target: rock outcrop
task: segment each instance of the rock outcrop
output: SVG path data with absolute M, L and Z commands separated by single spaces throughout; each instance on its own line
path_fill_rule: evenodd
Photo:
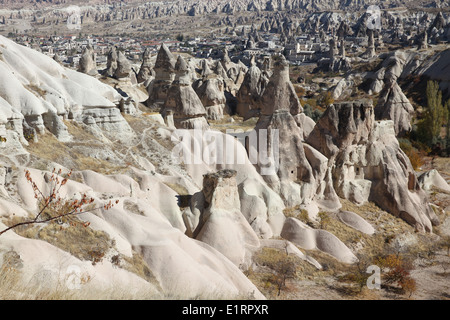
M 340 204 L 331 184 L 330 173 L 327 167 L 327 160 L 323 155 L 303 143 L 303 130 L 301 122 L 297 123 L 295 118 L 302 109 L 289 78 L 288 71 L 288 65 L 284 57 L 280 57 L 274 64 L 274 71 L 261 100 L 262 104 L 260 117 L 255 129 L 258 134 L 266 134 L 266 140 L 260 138 L 258 147 L 261 154 L 267 151 L 269 155 L 273 152 L 272 164 L 277 163 L 276 172 L 270 172 L 267 167 L 268 163 L 259 163 L 259 170 L 270 187 L 280 194 L 287 206 L 303 205 L 307 206 L 312 205 L 311 210 L 317 211 L 312 202 L 326 208 L 339 208 Z
M 269 81 L 269 80 L 259 68 L 254 63 L 248 70 L 245 76 L 242 84 L 236 96 L 237 100 L 237 104 L 236 113 L 244 118 L 244 120 L 252 117 L 259 116 L 261 104 L 261 98 L 264 91 Z
M 78 71 L 89 75 L 94 76 L 98 74 L 96 63 L 96 55 L 91 45 L 87 45 L 83 50 L 82 54 L 79 61 Z
M 303 111 L 303 109 L 297 96 L 289 77 L 289 68 L 286 59 L 282 55 L 275 58 L 273 74 L 271 76 L 262 96 L 261 115 L 269 115 L 273 114 L 275 110 L 287 110 L 290 114 L 294 116 Z
M 450 192 L 450 187 L 446 180 L 442 177 L 436 169 L 432 169 L 432 170 L 424 172 L 418 177 L 419 183 L 422 188 L 427 191 L 431 191 L 434 188 L 448 192 Z
M 161 109 L 161 113 L 164 118 L 172 116 L 175 127 L 181 129 L 192 129 L 196 128 L 201 129 L 207 129 L 209 126 L 205 118 L 207 113 L 203 105 L 198 96 L 192 87 L 190 81 L 189 69 L 184 59 L 180 56 L 179 56 L 174 69 L 176 75 L 175 79 L 169 88 Z
M 258 237 L 244 216 L 240 211 L 240 202 L 237 184 L 236 183 L 236 171 L 232 170 L 222 170 L 215 173 L 211 173 L 204 176 L 202 193 L 203 205 L 204 209 L 200 216 L 199 224 L 194 234 L 195 238 L 210 245 L 215 248 L 238 266 L 244 263 L 249 257 L 249 250 L 253 250 L 259 247 L 260 243 Z
M 137 81 L 138 83 L 142 83 L 146 81 L 152 76 L 154 76 L 154 74 L 151 61 L 151 54 L 150 50 L 146 48 L 143 54 L 143 61 L 137 75 Z
M 377 120 L 387 119 L 394 121 L 394 128 L 397 136 L 403 136 L 412 130 L 411 121 L 414 113 L 414 109 L 410 102 L 403 92 L 398 84 L 396 80 L 385 80 L 384 87 L 380 94 L 377 105 L 375 109 L 375 115 Z
M 147 88 L 147 90 L 149 97 L 145 104 L 149 107 L 158 106 L 163 104 L 167 98 L 169 89 L 172 83 L 175 78 L 175 67 L 176 61 L 174 57 L 170 51 L 165 44 L 162 44 L 158 53 L 155 64 L 154 68 L 155 74 L 155 78 L 150 83 Z
M 229 113 L 227 109 L 227 103 L 224 92 L 225 87 L 224 82 L 221 78 L 217 77 L 210 77 L 204 80 L 200 80 L 196 85 L 195 91 L 199 97 L 203 105 L 206 110 L 208 119 L 217 120 L 222 119 L 224 114 Z
M 331 233 L 327 231 L 318 229 L 314 229 L 295 218 L 288 218 L 283 228 L 281 235 L 284 238 L 290 241 L 296 245 L 306 250 L 319 250 L 331 255 L 343 263 L 351 264 L 358 261 L 357 257 L 352 252 L 344 243 Z
M 329 106 L 307 139 L 308 143 L 329 158 L 332 171 L 334 188 L 339 196 L 360 204 L 370 201 L 374 202 L 383 209 L 403 219 L 418 230 L 431 232 L 432 226 L 439 223 L 438 219 L 429 205 L 427 195 L 419 185 L 415 172 L 408 158 L 400 148 L 394 132 L 394 121 L 375 121 L 373 107 L 370 101 L 341 102 L 330 106 Z
M 226 93 L 229 97 L 231 91 L 235 90 L 235 83 L 229 78 L 220 61 L 218 60 L 214 63 L 212 63 L 206 59 L 202 59 L 201 62 L 201 78 L 195 80 L 192 86 L 202 102 L 207 112 L 207 118 L 213 120 L 218 120 L 223 118 L 224 114 L 230 114 Z
M 367 31 L 368 37 L 368 43 L 366 51 L 360 56 L 364 59 L 370 59 L 376 56 L 375 44 L 374 37 L 374 33 L 372 29 L 368 29 Z
M 131 63 L 121 51 L 117 54 L 117 67 L 114 71 L 114 77 L 118 79 L 125 78 L 129 77 L 132 70 L 131 69 Z
M 384 76 L 383 84 L 383 88 L 380 94 L 375 110 L 375 118 L 378 120 L 394 120 L 394 125 L 396 136 L 402 136 L 411 131 L 412 126 L 411 123 L 414 112 L 414 109 L 410 102 L 403 92 L 397 82 L 397 80 L 402 73 L 406 61 L 406 57 L 400 53 L 389 57 L 382 63 L 386 66 L 377 71 L 377 75 L 375 80 L 374 89 L 378 86 L 379 77 Z
M 117 62 L 118 56 L 116 47 L 112 47 L 108 53 L 107 56 L 107 66 L 103 74 L 109 77 L 114 77 L 115 70 L 117 69 Z
M 122 124 L 126 123 L 116 106 L 120 100 L 120 95 L 112 88 L 102 83 L 93 77 L 68 69 L 64 68 L 54 60 L 31 49 L 20 46 L 5 38 L 0 37 L 0 42 L 2 59 L 0 63 L 3 71 L 0 75 L 0 96 L 4 105 L 0 111 L 17 130 L 26 130 L 28 138 L 36 139 L 38 134 L 44 133 L 46 129 L 63 142 L 71 139 L 63 119 L 75 119 L 81 122 L 89 115 L 98 115 L 103 114 L 101 124 L 118 123 L 111 115 L 117 112 Z M 18 114 L 22 114 L 24 123 L 19 123 Z M 25 136 L 18 132 L 20 140 Z M 40 83 L 39 87 L 30 83 Z M 127 132 L 126 127 L 119 127 Z M 24 64 L 28 68 L 25 73 Z

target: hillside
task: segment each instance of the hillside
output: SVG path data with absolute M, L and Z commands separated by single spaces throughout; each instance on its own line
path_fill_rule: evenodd
M 130 64 L 121 52 L 111 50 L 106 70 L 94 70 L 93 76 L 67 68 L 45 55 L 0 36 L 0 231 L 19 223 L 34 221 L 0 234 L 0 277 L 12 285 L 0 290 L 0 296 L 31 300 L 49 291 L 58 298 L 79 298 L 86 291 L 95 298 L 256 299 L 305 298 L 302 290 L 316 280 L 319 298 L 327 284 L 341 298 L 361 298 L 355 293 L 349 295 L 340 279 L 364 262 L 394 253 L 415 261 L 431 250 L 437 255 L 427 260 L 444 265 L 448 262 L 443 241 L 448 234 L 449 185 L 437 171 L 416 172 L 396 137 L 395 120 L 376 120 L 373 102 L 365 98 L 332 103 L 316 123 L 306 114 L 289 77 L 289 65 L 283 56 L 274 56 L 270 70 L 257 70 L 256 63 L 248 67 L 241 62 L 232 62 L 225 52 L 221 60 L 203 59 L 173 54 L 162 44 L 156 57 L 145 56 L 137 76 L 132 72 Z M 253 95 L 262 82 L 264 87 L 256 104 L 259 113 L 249 120 L 228 110 L 226 99 L 232 92 L 236 98 L 246 95 L 238 93 L 243 87 Z M 432 271 L 417 267 L 418 298 L 443 298 L 448 290 L 448 281 L 433 281 L 435 292 L 430 294 L 425 279 Z M 372 293 L 374 298 L 404 298 L 409 291 L 402 291 L 394 284 Z M 278 261 L 286 260 L 292 272 L 286 286 L 277 287 Z M 83 212 L 45 222 L 84 201 Z M 90 50 L 86 47 L 80 69 L 90 73 Z M 216 129 L 255 129 L 244 138 L 240 132 L 224 133 Z M 57 192 L 50 205 L 45 200 L 56 185 Z M 277 143 L 267 135 L 267 131 L 279 133 Z M 386 63 L 386 75 L 392 69 L 398 71 L 392 63 Z M 73 286 L 83 289 L 75 292 Z

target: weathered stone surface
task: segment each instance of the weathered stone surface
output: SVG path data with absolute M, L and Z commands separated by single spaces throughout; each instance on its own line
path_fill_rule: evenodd
M 96 55 L 92 46 L 89 45 L 84 48 L 81 56 L 79 62 L 78 71 L 87 74 L 94 76 L 98 74 L 96 63 Z
M 408 158 L 400 148 L 395 134 L 393 121 L 375 121 L 373 109 L 370 101 L 359 101 L 357 102 L 343 102 L 329 106 L 306 141 L 329 158 L 332 169 L 334 188 L 339 196 L 357 203 L 372 201 L 385 210 L 413 225 L 417 230 L 430 232 L 433 226 L 440 223 L 429 204 L 427 195 L 419 185 L 413 168 Z
M 409 101 L 396 81 L 403 73 L 407 58 L 403 52 L 396 52 L 395 54 L 388 56 L 382 64 L 382 67 L 375 73 L 373 81 L 370 88 L 371 92 L 375 93 L 379 92 L 381 84 L 383 85 L 377 104 L 375 107 L 375 116 L 376 120 L 394 120 L 395 130 L 397 136 L 403 136 L 410 131 L 412 127 L 411 123 L 414 112 L 414 108 Z
M 113 77 L 116 69 L 117 69 L 117 62 L 118 56 L 117 51 L 115 47 L 112 47 L 108 53 L 107 58 L 107 67 L 105 71 L 104 70 L 105 75 L 110 76 L 108 77 Z
M 347 103 L 338 103 L 333 105 L 328 108 L 320 119 L 307 139 L 307 143 L 322 153 L 329 158 L 334 156 L 342 149 L 352 144 L 356 145 L 368 140 L 369 135 L 373 127 L 374 117 L 373 107 L 370 101 L 356 101 Z
M 370 235 L 374 234 L 375 230 L 372 225 L 356 213 L 348 211 L 342 211 L 342 210 L 337 213 L 338 218 L 342 221 L 342 222 L 351 227 L 366 234 Z
M 368 29 L 367 31 L 368 37 L 368 45 L 366 51 L 360 56 L 364 59 L 370 59 L 376 56 L 375 44 L 374 37 L 374 33 L 372 29 Z
M 383 120 L 385 119 L 394 121 L 395 131 L 397 136 L 402 136 L 411 131 L 412 127 L 411 122 L 414 113 L 414 109 L 407 97 L 405 95 L 396 81 L 386 81 L 383 89 L 380 93 L 377 105 L 375 108 L 375 116 L 377 120 Z
M 433 169 L 434 170 L 426 171 L 419 175 L 418 180 L 420 185 L 423 189 L 427 191 L 431 191 L 434 187 L 435 188 L 446 191 L 446 192 L 450 192 L 450 187 L 446 180 L 441 176 L 437 170 Z
M 159 105 L 163 104 L 167 97 L 169 89 L 172 83 L 175 78 L 175 67 L 176 61 L 174 57 L 165 44 L 162 44 L 158 53 L 155 64 L 154 68 L 155 74 L 155 79 L 150 82 L 147 88 L 147 90 L 149 97 L 145 104 L 149 107 L 153 107 L 155 105 Z
M 224 93 L 224 81 L 219 78 L 211 78 L 204 81 L 200 81 L 201 83 L 195 90 L 207 112 L 207 119 L 218 120 L 223 118 L 224 113 L 228 113 L 226 103 L 226 99 Z
M 289 78 L 289 66 L 283 55 L 277 57 L 273 65 L 273 74 L 270 78 L 267 86 L 265 89 L 261 99 L 262 103 L 261 108 L 261 115 L 269 115 L 273 114 L 275 110 L 287 110 L 294 116 L 303 111 L 303 109 L 297 96 L 294 88 Z
M 284 60 L 280 58 L 279 65 L 275 64 L 275 71 L 263 95 L 263 104 L 260 117 L 255 127 L 256 132 L 260 134 L 266 134 L 266 138 L 259 138 L 259 152 L 274 151 L 275 158 L 272 160 L 279 165 L 274 172 L 269 172 L 267 164 L 258 163 L 259 170 L 270 187 L 282 196 L 286 206 L 307 205 L 313 203 L 327 209 L 335 209 L 341 207 L 331 184 L 330 173 L 326 165 L 327 159 L 317 151 L 310 149 L 303 144 L 304 136 L 303 124 L 307 135 L 311 129 L 310 125 L 300 117 L 298 113 L 301 107 L 288 76 L 287 67 Z
M 131 63 L 121 51 L 120 50 L 117 56 L 117 67 L 115 71 L 114 72 L 114 77 L 118 79 L 123 78 L 129 77 L 132 70 L 131 69 Z
M 240 203 L 238 189 L 236 182 L 236 171 L 232 170 L 222 170 L 215 173 L 205 175 L 202 189 L 203 197 L 203 210 L 200 217 L 199 225 L 194 233 L 194 237 L 199 240 L 209 244 L 230 259 L 235 265 L 239 266 L 245 262 L 248 249 L 257 248 L 260 244 L 257 236 L 243 215 L 240 211 Z
M 267 86 L 269 80 L 264 75 L 261 71 L 256 65 L 252 65 L 247 72 L 245 76 L 242 84 L 236 96 L 237 100 L 237 106 L 236 110 L 237 114 L 247 119 L 255 116 L 259 116 L 261 105 L 262 103 L 261 98 L 266 86 Z
M 154 74 L 151 61 L 151 51 L 146 48 L 143 54 L 143 61 L 139 70 L 137 77 L 137 82 L 140 83 L 147 81 L 150 77 L 154 75 Z
M 191 129 L 195 128 L 210 128 L 205 118 L 207 113 L 203 105 L 198 96 L 190 84 L 190 79 L 188 67 L 183 58 L 179 56 L 175 67 L 176 77 L 169 89 L 161 110 L 160 111 L 164 118 L 169 111 L 173 116 L 175 128 Z
M 346 245 L 335 236 L 327 231 L 318 229 L 313 229 L 295 218 L 287 218 L 281 234 L 282 237 L 290 241 L 296 245 L 306 250 L 319 250 L 329 254 L 342 262 L 350 264 L 357 262 L 357 258 Z

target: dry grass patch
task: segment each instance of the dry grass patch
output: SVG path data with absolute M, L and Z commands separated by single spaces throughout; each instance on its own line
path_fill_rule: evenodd
M 108 234 L 102 231 L 98 231 L 84 225 L 78 217 L 74 216 L 70 216 L 66 221 L 52 222 L 41 225 L 40 224 L 19 226 L 13 230 L 18 234 L 26 238 L 43 240 L 62 250 L 67 252 L 81 260 L 90 261 L 95 264 L 101 261 L 107 252 L 115 246 L 115 241 L 110 238 Z M 16 216 L 5 221 L 6 226 L 11 226 L 19 222 L 28 221 L 28 219 Z
M 89 133 L 84 133 L 77 137 L 77 139 L 85 139 L 84 142 L 75 142 L 66 144 L 60 141 L 52 134 L 46 131 L 46 132 L 38 137 L 38 142 L 34 142 L 30 141 L 29 146 L 26 147 L 28 151 L 40 161 L 46 161 L 59 163 L 74 170 L 91 170 L 103 174 L 113 174 L 122 173 L 128 168 L 125 166 L 118 165 L 102 159 L 98 159 L 76 153 L 71 146 L 77 145 L 84 145 L 88 148 L 97 142 L 100 147 L 100 142 L 97 140 L 92 141 L 93 144 L 87 144 L 86 141 L 94 138 Z M 78 134 L 83 131 L 77 124 L 69 124 L 68 127 L 72 134 Z
M 70 154 L 70 148 L 60 141 L 52 134 L 46 130 L 46 132 L 38 137 L 39 141 L 37 142 L 30 141 L 29 145 L 26 147 L 27 151 L 34 155 L 38 158 L 43 159 L 50 161 L 59 163 L 64 162 L 64 158 L 67 158 L 67 155 Z
M 228 130 L 239 130 L 248 131 L 253 130 L 255 126 L 258 121 L 258 117 L 251 118 L 245 121 L 244 122 L 243 118 L 235 115 L 232 116 L 226 115 L 222 119 L 218 120 L 208 120 L 209 123 L 212 129 L 220 131 L 224 133 Z M 234 120 L 234 122 L 230 122 L 230 118 Z
M 159 290 L 157 291 L 162 291 L 160 284 L 152 272 L 148 265 L 140 254 L 134 252 L 131 258 L 120 254 L 120 261 L 124 261 L 119 263 L 122 268 L 139 276 L 155 286 Z
M 41 89 L 41 88 L 34 84 L 27 84 L 29 85 L 24 85 L 28 90 L 38 97 L 42 97 L 46 95 L 47 91 Z
M 139 207 L 136 203 L 126 200 L 125 199 L 123 206 L 124 209 L 132 213 L 139 215 L 144 216 L 144 212 L 143 211 L 139 209 Z
M 38 239 L 49 243 L 60 249 L 69 253 L 80 260 L 89 261 L 94 265 L 103 261 L 110 250 L 115 250 L 115 241 L 110 238 L 108 234 L 103 231 L 98 230 L 94 230 L 88 226 L 84 226 L 77 217 L 71 217 L 71 222 L 62 225 L 54 222 L 43 225 L 37 225 L 19 226 L 13 230 L 18 234 L 29 239 Z M 134 252 L 132 257 L 128 257 L 120 254 L 110 257 L 110 262 L 114 265 L 133 273 L 152 284 L 160 291 L 160 286 L 149 267 L 140 254 Z M 18 270 L 22 267 L 20 256 L 13 252 L 9 252 L 4 255 L 3 267 Z M 15 217 L 4 221 L 6 225 L 11 225 L 26 220 L 23 218 Z
M 256 253 L 253 258 L 256 265 L 254 270 L 251 266 L 245 273 L 247 276 L 264 295 L 273 299 L 286 299 L 295 290 L 294 281 L 301 279 L 311 279 L 315 277 L 318 271 L 316 268 L 307 262 L 293 255 L 287 255 L 285 251 L 273 248 L 264 247 Z
M 93 135 L 84 129 L 82 124 L 78 123 L 75 121 L 67 121 L 68 120 L 64 121 L 64 123 L 67 127 L 68 131 L 69 134 L 77 139 L 77 140 L 86 142 L 87 141 L 92 140 L 98 143 L 99 143 L 98 139 Z
M 302 209 L 298 206 L 294 206 L 296 207 L 292 207 L 283 209 L 283 214 L 288 218 L 290 217 L 295 218 L 307 224 L 311 223 L 310 222 L 308 211 L 304 209 Z
M 0 268 L 0 300 L 124 300 L 161 299 L 162 297 L 153 291 L 148 291 L 144 289 L 136 291 L 131 288 L 117 285 L 113 283 L 109 289 L 99 289 L 90 284 L 88 278 L 85 283 L 82 281 L 80 288 L 76 290 L 69 289 L 63 278 L 54 285 L 47 285 L 33 281 L 26 281 L 21 270 L 17 269 L 10 269 Z M 41 276 L 39 273 L 31 278 L 35 278 Z
M 183 186 L 179 184 L 175 183 L 164 182 L 165 186 L 166 185 L 176 192 L 177 194 L 182 195 L 188 195 L 190 194 L 187 189 Z

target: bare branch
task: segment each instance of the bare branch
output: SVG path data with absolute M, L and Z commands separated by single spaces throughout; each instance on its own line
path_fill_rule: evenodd
M 58 195 L 62 186 L 66 184 L 72 173 L 72 170 L 68 173 L 67 178 L 59 179 L 58 177 L 61 173 L 61 168 L 55 176 L 55 170 L 54 168 L 50 180 L 50 194 L 46 198 L 31 177 L 30 172 L 25 169 L 25 176 L 28 182 L 31 183 L 34 192 L 39 204 L 42 207 L 34 218 L 30 220 L 17 223 L 1 231 L 0 232 L 0 236 L 6 232 L 17 227 L 26 225 L 47 223 L 56 220 L 69 216 L 75 216 L 80 214 L 94 211 L 103 208 L 105 211 L 110 209 L 120 201 L 118 199 L 114 203 L 110 201 L 105 205 L 85 210 L 82 209 L 83 206 L 90 204 L 94 202 L 94 198 L 88 198 L 86 194 L 83 194 L 81 200 L 76 200 L 63 202 L 63 199 Z M 56 211 L 58 213 L 55 215 L 42 220 L 38 220 L 47 209 Z M 63 212 L 66 208 L 68 212 Z M 64 207 L 68 204 L 68 208 Z M 38 194 L 40 194 L 40 200 L 38 195 Z

